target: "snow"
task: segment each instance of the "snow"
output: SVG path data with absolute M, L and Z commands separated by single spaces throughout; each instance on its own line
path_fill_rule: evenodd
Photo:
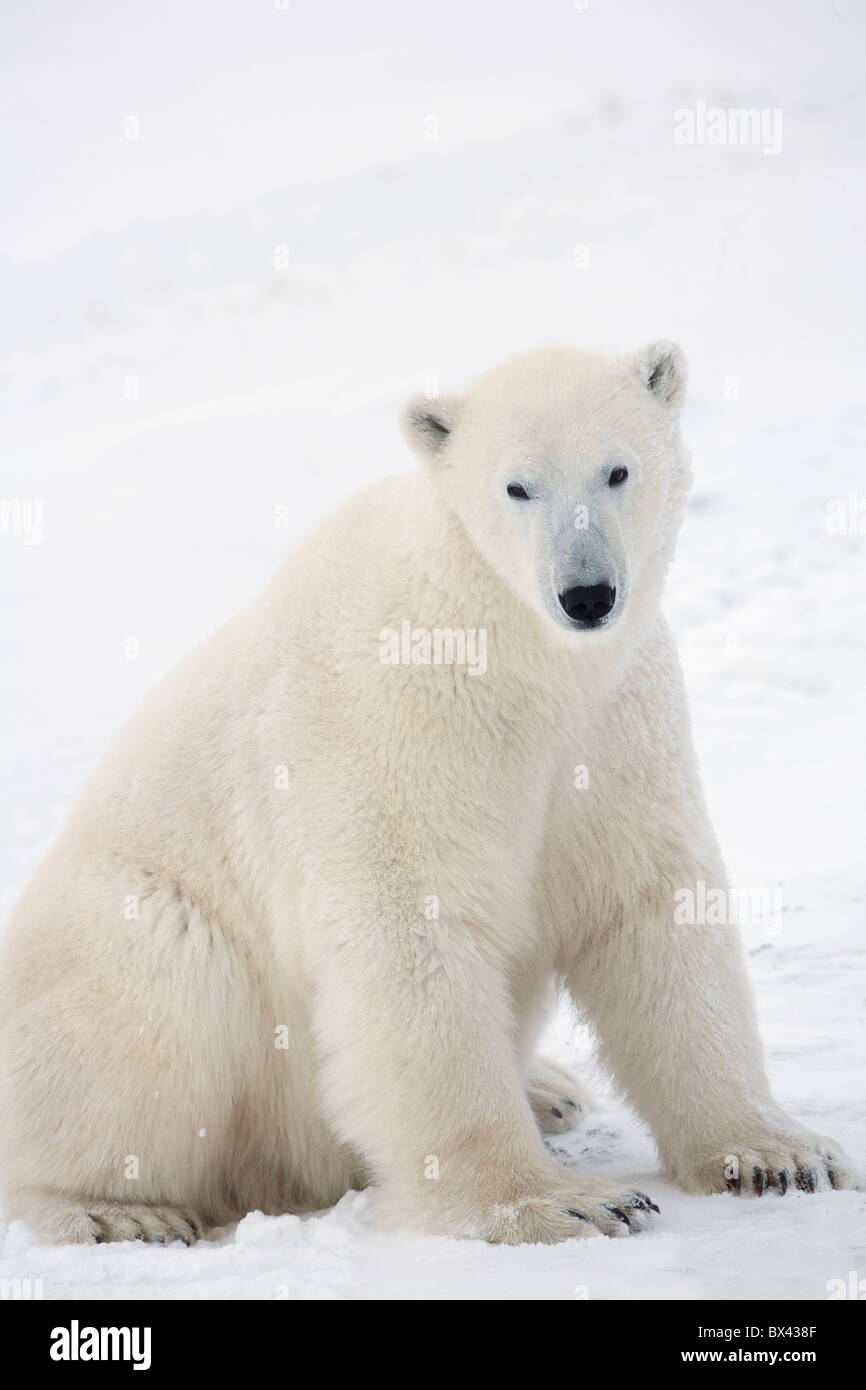
M 0 882 L 4 918 L 110 737 L 163 671 L 262 587 L 296 539 L 340 497 L 380 474 L 410 466 L 393 423 L 399 399 L 435 380 L 447 391 L 510 352 L 556 340 L 618 351 L 666 335 L 685 345 L 693 375 L 685 421 L 697 477 L 666 604 L 680 640 L 707 794 L 736 888 L 780 893 L 781 919 L 745 928 L 772 1082 L 782 1103 L 866 1166 L 864 1058 L 863 678 L 866 653 L 864 534 L 828 531 L 828 504 L 861 488 L 865 417 L 862 147 L 866 107 L 858 82 L 866 17 L 853 3 L 620 4 L 438 5 L 249 6 L 193 0 L 183 6 L 49 5 L 7 16 L 3 80 L 11 134 L 0 165 L 7 193 L 0 289 L 4 303 L 2 497 L 42 501 L 42 535 L 2 534 L 3 764 Z M 690 1198 L 661 1179 L 649 1135 L 598 1076 L 588 1127 L 553 1144 L 575 1170 L 622 1177 L 652 1193 L 662 1210 L 652 1234 L 518 1249 L 383 1234 L 368 1224 L 364 1194 L 348 1194 L 332 1212 L 272 1218 L 253 1213 L 213 1246 L 41 1248 L 14 1222 L 0 1240 L 0 1278 L 42 1278 L 46 1298 L 825 1298 L 828 1280 L 866 1273 L 866 1227 L 862 1194 Z M 674 144 L 674 112 L 698 103 L 783 110 L 783 151 Z M 593 1075 L 591 1041 L 563 1010 L 551 1026 L 547 1050 Z

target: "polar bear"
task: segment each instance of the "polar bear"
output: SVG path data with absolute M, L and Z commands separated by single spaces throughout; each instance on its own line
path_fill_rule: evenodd
M 658 1208 L 645 1193 L 559 1165 L 540 1136 L 577 1120 L 585 1099 L 573 1078 L 533 1055 L 553 989 L 563 987 L 597 1032 L 602 1057 L 628 1100 L 651 1128 L 666 1170 L 688 1191 L 749 1193 L 853 1186 L 857 1179 L 838 1146 L 790 1121 L 771 1100 L 737 931 L 675 920 L 676 895 L 697 885 L 724 886 L 724 869 L 702 799 L 681 678 L 659 601 L 691 473 L 678 426 L 687 368 L 677 346 L 661 341 L 618 359 L 561 347 L 527 353 L 487 373 L 462 397 L 412 398 L 402 410 L 402 429 L 423 466 L 361 492 L 300 546 L 262 597 L 185 661 L 130 723 L 97 772 L 14 916 L 3 947 L 0 1156 L 8 1212 L 55 1241 L 191 1240 L 256 1208 L 270 1214 L 326 1207 L 352 1186 L 370 1186 L 372 1216 L 388 1227 L 518 1244 L 640 1231 Z

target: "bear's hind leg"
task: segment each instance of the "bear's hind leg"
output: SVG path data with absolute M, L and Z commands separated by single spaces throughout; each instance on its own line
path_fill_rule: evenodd
M 222 1225 L 273 1199 L 268 1165 L 256 1160 L 267 1113 L 262 1097 L 278 1091 L 264 1068 L 274 1066 L 272 1005 L 231 931 L 167 884 L 150 885 L 130 870 L 124 879 L 81 861 L 79 874 L 91 890 L 86 896 L 58 875 L 65 901 L 52 920 L 49 901 L 27 902 L 18 942 L 7 967 L 11 981 L 0 1043 L 0 1160 L 7 1217 L 27 1220 L 41 1236 L 75 1242 L 194 1239 L 208 1226 Z M 35 970 L 29 942 L 36 931 L 49 938 Z M 127 922 L 117 907 L 136 889 L 137 916 Z M 249 1205 L 239 1212 L 232 1195 L 242 1177 Z M 246 1142 L 240 1145 L 241 1111 L 248 1116 Z
M 547 1058 L 537 1056 L 533 1062 L 527 1097 L 542 1133 L 561 1133 L 572 1130 L 583 1124 L 591 1107 L 591 1100 L 588 1092 L 576 1075 L 568 1069 Z
M 164 1245 L 179 1241 L 188 1246 L 209 1235 L 208 1227 L 189 1207 L 118 1202 L 67 1196 L 28 1188 L 15 1194 L 15 1214 L 26 1220 L 40 1240 L 60 1244 L 91 1244 L 135 1240 Z

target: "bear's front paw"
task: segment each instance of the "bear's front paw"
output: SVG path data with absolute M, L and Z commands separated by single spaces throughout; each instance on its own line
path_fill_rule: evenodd
M 617 1238 L 645 1230 L 659 1208 L 646 1194 L 615 1184 L 588 1178 L 567 1183 L 544 1195 L 531 1195 L 495 1206 L 486 1212 L 476 1228 L 466 1233 L 497 1244 L 556 1243 L 575 1238 L 586 1238 L 601 1235 Z
M 528 1099 L 542 1133 L 561 1133 L 578 1127 L 584 1120 L 591 1106 L 590 1096 L 573 1072 L 546 1058 L 536 1058 L 532 1076 L 527 1093 Z
M 782 1195 L 791 1189 L 811 1193 L 836 1189 L 859 1189 L 862 1181 L 840 1148 L 833 1140 L 804 1132 L 789 1134 L 772 1134 L 762 1141 L 729 1146 L 725 1152 L 719 1152 L 694 1164 L 684 1175 L 681 1182 L 688 1190 L 709 1193 L 729 1191 L 738 1195 L 759 1196 L 770 1190 Z

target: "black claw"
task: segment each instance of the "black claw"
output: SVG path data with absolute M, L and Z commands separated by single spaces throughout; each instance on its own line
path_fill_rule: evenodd
M 838 1181 L 837 1175 L 834 1169 L 828 1165 L 827 1168 L 827 1175 L 832 1188 L 836 1189 Z
M 584 1221 L 590 1221 L 590 1218 L 584 1214 L 574 1209 L 567 1209 L 567 1214 L 577 1219 Z
M 787 1170 L 782 1169 L 777 1175 L 777 1180 L 781 1195 L 785 1195 L 788 1188 L 788 1175 Z
M 556 1106 L 551 1107 L 551 1112 L 558 1118 L 563 1118 L 563 1112 Z
M 726 1185 L 727 1191 L 732 1192 L 739 1195 L 741 1188 L 740 1177 L 730 1178 L 726 1180 Z
M 658 1209 L 646 1194 L 638 1192 L 634 1192 L 622 1203 L 622 1207 L 628 1209 L 635 1209 L 643 1211 L 654 1210 L 658 1212 Z
M 768 1174 L 756 1166 L 753 1170 L 753 1182 L 755 1191 L 759 1196 L 764 1194 L 768 1185 Z
M 796 1177 L 796 1185 L 800 1190 L 812 1193 L 816 1192 L 817 1182 L 817 1175 L 813 1167 L 798 1170 Z
M 606 1209 L 614 1216 L 626 1225 L 630 1225 L 629 1219 L 626 1213 L 618 1207 L 606 1206 Z
M 578 1108 L 577 1104 L 571 1100 L 565 1100 L 565 1104 L 574 1109 Z
M 637 1193 L 636 1195 L 641 1198 L 646 1208 L 654 1211 L 657 1213 L 661 1212 L 659 1208 L 646 1193 Z

